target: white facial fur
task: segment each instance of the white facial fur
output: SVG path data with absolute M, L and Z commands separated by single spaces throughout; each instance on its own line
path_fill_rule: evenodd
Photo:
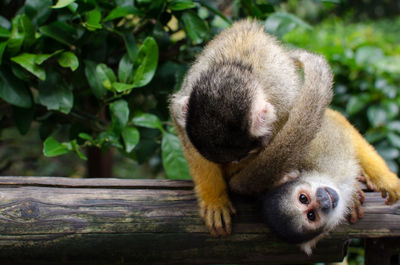
M 333 209 L 326 215 L 321 216 L 325 219 L 320 224 L 324 226 L 323 231 L 321 234 L 309 241 L 301 244 L 300 247 L 306 254 L 311 255 L 312 249 L 320 239 L 321 239 L 330 231 L 343 221 L 349 212 L 348 206 L 352 204 L 353 195 L 355 191 L 354 189 L 355 185 L 352 183 L 341 183 L 337 184 L 332 181 L 333 177 L 327 176 L 321 176 L 321 173 L 313 172 L 302 172 L 302 177 L 306 182 L 306 184 L 299 185 L 293 192 L 293 200 L 298 201 L 298 194 L 301 189 L 307 189 L 311 193 L 315 195 L 318 188 L 321 187 L 329 187 L 333 189 L 337 192 L 339 196 L 339 200 L 337 206 Z M 299 228 L 300 230 L 300 226 L 305 226 L 310 227 L 308 221 L 304 215 L 304 219 L 300 219 Z

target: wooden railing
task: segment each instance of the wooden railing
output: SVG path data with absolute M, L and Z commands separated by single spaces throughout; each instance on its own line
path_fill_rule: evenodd
M 346 253 L 350 238 L 365 238 L 366 264 L 390 264 L 390 258 L 395 254 L 400 252 L 400 204 L 386 206 L 378 193 L 367 193 L 364 208 L 365 217 L 355 225 L 342 225 L 319 243 L 312 256 L 305 255 L 297 246 L 280 242 L 261 221 L 257 211 L 256 202 L 252 199 L 232 196 L 238 212 L 233 221 L 233 234 L 223 238 L 212 238 L 199 217 L 195 194 L 191 181 L 98 179 L 76 179 L 53 177 L 0 177 L 0 264 L 217 264 L 278 264 L 342 261 Z

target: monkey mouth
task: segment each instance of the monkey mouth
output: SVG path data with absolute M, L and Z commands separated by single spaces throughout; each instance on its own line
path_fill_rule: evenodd
M 329 197 L 331 204 L 332 208 L 335 208 L 336 207 L 338 203 L 339 197 L 337 193 L 334 189 L 327 187 L 322 188 L 325 190 Z

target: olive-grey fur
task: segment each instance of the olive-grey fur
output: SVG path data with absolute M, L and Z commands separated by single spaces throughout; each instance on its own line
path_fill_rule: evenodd
M 290 52 L 291 58 L 301 63 L 304 71 L 304 80 L 300 94 L 298 98 L 290 112 L 288 120 L 266 148 L 242 170 L 232 177 L 229 185 L 233 191 L 244 194 L 257 194 L 275 186 L 284 175 L 291 171 L 301 169 L 300 165 L 309 149 L 310 143 L 314 138 L 319 129 L 326 109 L 331 101 L 333 94 L 332 88 L 333 76 L 329 66 L 324 57 L 301 50 L 294 50 Z M 291 76 L 286 75 L 288 79 Z

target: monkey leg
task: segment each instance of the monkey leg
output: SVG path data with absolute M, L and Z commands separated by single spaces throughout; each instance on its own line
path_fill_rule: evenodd
M 399 179 L 389 168 L 381 156 L 377 152 L 372 145 L 369 144 L 362 136 L 347 120 L 347 119 L 338 112 L 328 109 L 327 114 L 340 123 L 352 139 L 352 143 L 354 144 L 357 157 L 363 170 L 367 185 L 382 193 L 382 197 L 387 197 L 386 204 L 394 204 L 400 197 L 400 183 Z
M 188 139 L 184 138 L 181 142 L 183 146 L 183 150 L 189 166 L 190 172 L 194 182 L 196 194 L 197 195 L 200 209 L 200 214 L 209 230 L 212 235 L 215 236 L 226 235 L 231 233 L 231 215 L 236 212 L 229 198 L 227 190 L 227 185 L 223 177 L 223 174 L 220 166 L 207 160 L 199 154 L 195 148 L 191 144 Z M 179 133 L 178 131 L 178 136 L 182 137 Z

